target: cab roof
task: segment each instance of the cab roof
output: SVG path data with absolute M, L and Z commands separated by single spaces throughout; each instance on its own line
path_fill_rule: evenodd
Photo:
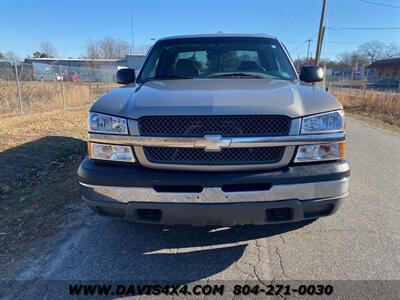
M 159 39 L 159 41 L 169 40 L 178 39 L 200 38 L 215 38 L 222 37 L 241 38 L 263 38 L 278 39 L 275 37 L 270 35 L 264 34 L 258 33 L 260 34 L 252 33 L 254 34 L 238 33 L 215 33 L 211 34 L 202 34 L 184 35 L 170 36 Z

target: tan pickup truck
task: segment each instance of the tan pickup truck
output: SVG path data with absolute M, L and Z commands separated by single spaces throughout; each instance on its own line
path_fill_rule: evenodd
M 123 86 L 104 95 L 91 107 L 88 119 L 88 156 L 82 163 L 78 172 L 83 198 L 92 209 L 101 215 L 141 222 L 168 224 L 215 225 L 258 224 L 290 222 L 327 216 L 335 212 L 348 191 L 349 166 L 345 159 L 345 120 L 342 105 L 331 95 L 311 83 L 323 80 L 323 72 L 318 66 L 303 66 L 298 75 L 286 49 L 275 37 L 263 35 L 225 34 L 168 37 L 157 41 L 150 51 L 138 75 L 131 69 L 120 69 L 115 77 Z

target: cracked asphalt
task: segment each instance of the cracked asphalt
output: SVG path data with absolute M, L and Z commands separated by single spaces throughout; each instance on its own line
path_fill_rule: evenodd
M 156 281 L 173 280 L 183 283 L 190 283 L 202 280 L 245 280 L 267 284 L 275 280 L 400 280 L 400 137 L 398 133 L 377 127 L 350 117 L 347 124 L 348 132 L 347 155 L 351 168 L 350 194 L 335 215 L 310 222 L 271 226 L 239 226 L 231 228 L 220 228 L 180 226 L 172 227 L 127 223 L 100 218 L 92 213 L 83 205 L 80 213 L 72 223 L 55 237 L 45 243 L 41 257 L 32 258 L 15 278 L 27 280 L 46 279 L 58 280 L 127 280 L 131 281 L 150 280 Z

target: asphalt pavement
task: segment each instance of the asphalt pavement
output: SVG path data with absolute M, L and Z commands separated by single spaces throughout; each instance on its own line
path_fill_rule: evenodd
M 13 277 L 22 280 L 50 279 L 55 280 L 102 280 L 131 281 L 150 280 L 155 281 L 174 280 L 181 283 L 189 283 L 205 280 L 233 280 L 264 284 L 282 280 L 400 280 L 400 134 L 368 124 L 353 118 L 348 118 L 347 156 L 351 167 L 350 193 L 339 210 L 335 215 L 309 222 L 269 226 L 239 226 L 231 228 L 222 228 L 179 226 L 163 226 L 128 223 L 101 218 L 91 212 L 83 205 L 75 221 L 57 235 L 44 244 L 42 253 L 39 257 L 31 258 L 21 272 Z

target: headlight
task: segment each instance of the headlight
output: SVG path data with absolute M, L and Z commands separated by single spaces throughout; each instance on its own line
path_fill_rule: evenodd
M 105 133 L 118 134 L 128 134 L 128 129 L 127 120 L 122 118 L 111 116 L 93 112 L 90 112 L 88 119 L 88 131 L 91 132 Z
M 310 116 L 302 118 L 301 134 L 324 133 L 343 131 L 345 128 L 345 119 L 343 109 L 338 111 L 331 112 Z
M 131 146 L 118 145 L 104 144 L 93 143 L 89 143 L 89 154 L 90 158 L 94 159 L 114 161 L 131 162 L 135 162 L 135 160 Z
M 295 159 L 295 162 L 303 162 L 320 161 L 333 160 L 344 159 L 345 147 L 345 142 L 341 143 L 332 143 L 318 144 L 299 146 Z

